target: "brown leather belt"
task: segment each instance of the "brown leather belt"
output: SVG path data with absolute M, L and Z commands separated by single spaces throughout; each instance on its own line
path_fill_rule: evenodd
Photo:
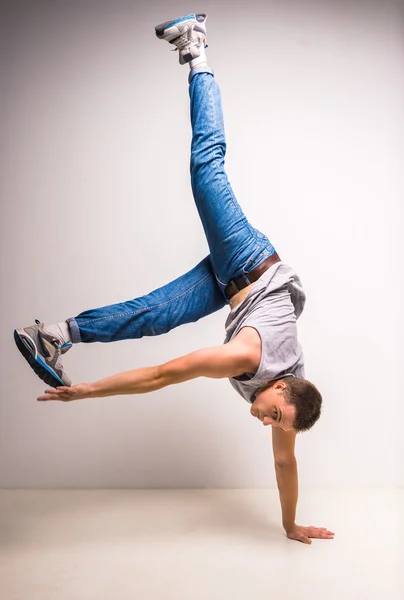
M 238 292 L 259 279 L 259 277 L 273 265 L 281 260 L 279 256 L 275 253 L 263 261 L 258 266 L 248 273 L 244 274 L 243 277 L 231 280 L 227 285 L 224 291 L 225 297 L 229 300 Z

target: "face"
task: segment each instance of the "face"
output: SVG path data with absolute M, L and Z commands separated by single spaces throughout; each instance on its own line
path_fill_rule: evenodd
M 293 429 L 293 424 L 295 417 L 295 407 L 287 403 L 283 395 L 286 389 L 286 384 L 280 379 L 271 387 L 260 393 L 258 392 L 250 410 L 251 414 L 262 422 L 264 426 L 272 425 L 285 431 L 289 431 Z

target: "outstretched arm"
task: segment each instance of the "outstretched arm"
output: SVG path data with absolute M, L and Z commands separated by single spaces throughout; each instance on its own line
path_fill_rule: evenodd
M 130 370 L 92 383 L 84 383 L 69 387 L 62 387 L 46 390 L 45 395 L 38 397 L 39 401 L 55 400 L 68 401 L 89 398 L 131 394 L 145 394 L 175 384 L 200 377 L 221 378 L 233 377 L 251 371 L 252 366 L 250 354 L 247 347 L 243 341 L 236 338 L 227 344 L 202 349 L 160 365 Z
M 275 464 L 276 477 L 279 491 L 282 511 L 282 522 L 288 538 L 296 540 L 304 543 L 311 544 L 311 538 L 333 539 L 334 533 L 329 531 L 325 528 L 299 526 L 295 522 L 297 501 L 298 499 L 298 477 L 297 462 L 295 456 L 295 446 L 296 432 L 292 430 L 286 432 L 278 428 L 272 427 L 272 441 Z

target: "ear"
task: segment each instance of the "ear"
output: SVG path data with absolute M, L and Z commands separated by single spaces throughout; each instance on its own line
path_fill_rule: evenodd
M 282 380 L 280 380 L 276 382 L 274 386 L 276 390 L 282 390 L 282 391 L 286 389 L 286 383 Z

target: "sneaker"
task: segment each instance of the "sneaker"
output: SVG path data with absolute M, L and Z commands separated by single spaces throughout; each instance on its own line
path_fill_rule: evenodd
M 37 320 L 35 325 L 15 330 L 14 333 L 14 339 L 19 350 L 35 372 L 44 382 L 52 387 L 65 386 L 71 386 L 71 381 L 64 372 L 60 356 L 65 353 L 72 347 L 72 343 L 67 343 L 60 337 L 44 328 L 44 324 Z
M 187 16 L 163 23 L 155 27 L 156 34 L 159 39 L 165 40 L 174 45 L 179 52 L 179 62 L 183 65 L 200 56 L 200 48 L 206 46 L 206 25 L 207 14 L 191 14 Z

